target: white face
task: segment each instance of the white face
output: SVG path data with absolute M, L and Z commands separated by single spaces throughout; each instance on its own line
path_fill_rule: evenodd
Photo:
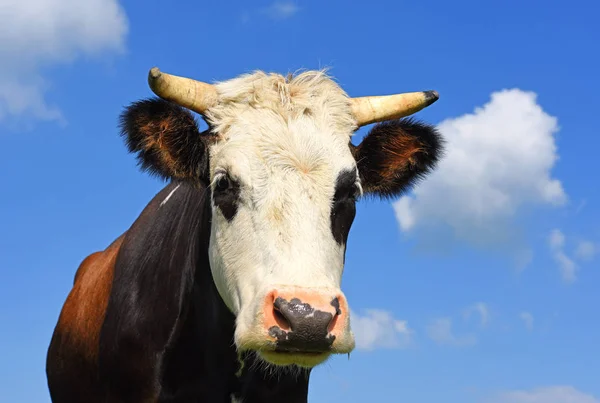
M 222 139 L 211 147 L 209 155 L 213 213 L 209 254 L 214 281 L 224 302 L 237 317 L 235 339 L 237 348 L 259 350 L 263 359 L 281 365 L 293 363 L 305 366 L 313 366 L 323 361 L 332 353 L 346 353 L 354 348 L 354 340 L 349 325 L 348 305 L 340 288 L 344 264 L 345 240 L 354 215 L 354 195 L 361 193 L 356 163 L 348 145 L 354 126 L 345 95 L 338 86 L 322 75 L 312 72 L 310 76 L 298 76 L 290 83 L 284 82 L 282 77 L 257 74 L 236 79 L 218 86 L 222 103 L 207 114 L 207 118 Z

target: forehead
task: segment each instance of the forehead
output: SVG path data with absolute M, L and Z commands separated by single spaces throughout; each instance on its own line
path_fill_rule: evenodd
M 349 148 L 350 137 L 356 128 L 356 123 L 351 114 L 350 101 L 346 93 L 322 71 L 308 71 L 294 77 L 284 77 L 278 74 L 267 74 L 259 72 L 242 76 L 216 85 L 220 100 L 219 104 L 209 110 L 205 118 L 222 139 L 211 149 L 211 172 L 219 165 L 227 169 L 236 169 L 251 172 L 263 167 L 275 171 L 279 168 L 296 170 L 307 174 L 325 169 L 335 175 L 337 171 L 352 168 L 355 164 Z

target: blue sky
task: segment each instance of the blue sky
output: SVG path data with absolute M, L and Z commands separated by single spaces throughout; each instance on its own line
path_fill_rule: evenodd
M 116 132 L 117 117 L 124 105 L 151 94 L 145 81 L 149 67 L 158 66 L 164 71 L 208 81 L 227 79 L 254 69 L 282 72 L 326 67 L 351 96 L 435 89 L 442 98 L 417 116 L 437 125 L 448 140 L 448 153 L 437 172 L 406 197 L 394 202 L 362 201 L 349 240 L 344 288 L 351 304 L 359 348 L 350 357 L 338 357 L 313 372 L 309 401 L 384 401 L 422 403 L 600 403 L 599 319 L 600 203 L 597 114 L 600 107 L 600 56 L 595 49 L 600 38 L 597 1 L 566 2 L 376 1 L 354 5 L 341 1 L 234 1 L 217 3 L 180 1 L 168 7 L 164 1 L 90 0 L 84 6 L 69 0 L 0 1 L 6 13 L 0 40 L 0 134 L 4 151 L 1 159 L 0 238 L 0 402 L 49 402 L 44 371 L 46 349 L 63 302 L 70 289 L 75 269 L 85 256 L 104 247 L 127 228 L 163 183 L 140 173 Z

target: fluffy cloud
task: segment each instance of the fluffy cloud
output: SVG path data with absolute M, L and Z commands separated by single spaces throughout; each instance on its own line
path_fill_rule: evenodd
M 29 115 L 39 119 L 50 120 L 62 120 L 60 110 L 55 106 L 49 105 L 45 99 L 44 94 L 52 85 L 43 77 L 42 70 L 49 66 L 70 62 L 81 56 L 95 57 L 107 52 L 122 52 L 124 48 L 124 39 L 128 30 L 128 26 L 125 14 L 117 0 L 3 0 L 0 9 L 2 13 L 2 29 L 0 29 L 0 75 L 0 120 L 9 116 Z
M 268 17 L 277 20 L 281 20 L 289 18 L 296 14 L 300 10 L 298 6 L 292 1 L 285 0 L 283 1 L 276 1 L 266 8 L 262 10 Z
M 591 395 L 580 391 L 571 386 L 552 386 L 539 388 L 528 391 L 521 390 L 504 392 L 490 399 L 484 401 L 484 403 L 600 403 L 600 399 Z
M 405 348 L 411 344 L 414 333 L 408 326 L 406 321 L 395 319 L 392 314 L 386 311 L 372 309 L 364 311 L 364 315 L 358 314 L 352 310 L 351 315 L 351 324 L 356 340 L 356 348 L 360 350 L 372 350 L 380 348 L 386 348 L 390 349 Z
M 551 171 L 558 157 L 554 136 L 558 129 L 557 119 L 549 115 L 537 104 L 537 94 L 516 89 L 494 92 L 489 102 L 472 113 L 443 121 L 437 126 L 447 140 L 446 153 L 436 171 L 414 189 L 414 193 L 401 198 L 393 205 L 401 229 L 405 232 L 417 229 L 433 228 L 438 232 L 442 225 L 458 237 L 473 242 L 479 242 L 502 239 L 510 239 L 515 216 L 527 206 L 560 206 L 566 203 L 567 196 L 560 181 L 552 177 Z
M 464 317 L 467 319 L 471 317 L 471 315 L 475 313 L 479 315 L 481 325 L 484 326 L 488 323 L 489 317 L 489 310 L 486 304 L 482 302 L 478 302 L 467 308 L 464 312 Z
M 429 338 L 438 344 L 442 345 L 463 346 L 474 345 L 477 341 L 475 336 L 471 334 L 460 336 L 454 335 L 452 318 L 444 317 L 446 318 L 437 318 L 432 320 L 428 325 L 426 331 Z
M 534 319 L 532 314 L 528 312 L 524 311 L 519 314 L 520 319 L 523 321 L 525 326 L 528 331 L 532 331 L 533 327 Z
M 558 229 L 553 229 L 548 238 L 548 242 L 555 261 L 559 267 L 563 281 L 567 283 L 575 282 L 578 269 L 578 267 L 574 261 L 566 254 L 564 250 L 566 238 L 564 234 Z

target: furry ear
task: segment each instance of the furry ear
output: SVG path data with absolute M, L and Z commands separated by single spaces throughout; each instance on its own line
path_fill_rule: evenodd
M 443 151 L 443 139 L 434 127 L 409 118 L 384 122 L 376 125 L 357 147 L 351 146 L 357 163 L 364 193 L 374 194 L 385 199 L 398 196 L 407 190 L 419 180 L 423 178 L 434 169 Z
M 158 98 L 151 98 L 131 103 L 120 116 L 120 122 L 121 134 L 124 138 L 129 152 L 136 154 L 138 164 L 142 170 L 166 179 L 201 180 L 206 178 L 208 170 L 208 146 L 213 136 L 200 133 L 197 122 L 189 111 L 171 102 Z

